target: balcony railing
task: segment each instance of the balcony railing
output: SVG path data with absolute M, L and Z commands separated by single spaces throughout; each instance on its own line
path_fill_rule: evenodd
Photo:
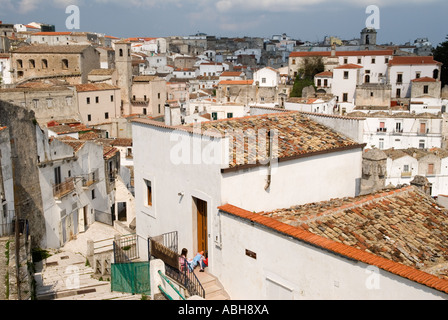
M 401 177 L 411 177 L 412 176 L 412 172 L 402 172 L 401 175 Z
M 67 195 L 75 190 L 75 185 L 74 178 L 68 178 L 62 183 L 53 185 L 53 194 L 55 198 L 59 199 Z
M 378 128 L 377 131 L 379 133 L 386 133 L 387 132 L 387 128 Z
M 417 131 L 417 135 L 426 135 L 430 133 L 430 130 L 428 129 L 424 130 L 419 130 Z
M 98 182 L 99 182 L 99 171 L 98 169 L 92 172 L 87 175 L 82 175 L 82 185 L 85 189 L 86 188 Z

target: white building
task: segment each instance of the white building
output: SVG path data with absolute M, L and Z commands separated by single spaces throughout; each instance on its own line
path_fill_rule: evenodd
M 1 80 L 0 82 L 0 86 L 4 84 L 12 84 L 13 82 L 13 74 L 11 66 L 11 59 L 9 54 L 1 54 L 0 52 L 0 76 Z
M 442 131 L 442 117 L 430 113 L 414 114 L 407 112 L 398 112 L 394 113 L 382 112 L 365 113 L 363 112 L 353 112 L 346 115 L 353 117 L 365 117 L 364 128 L 364 140 L 368 148 L 375 147 L 382 150 L 393 148 L 398 149 L 403 149 L 414 148 L 425 149 L 438 148 L 442 147 L 443 136 Z
M 349 64 L 336 67 L 333 71 L 333 78 L 331 92 L 333 95 L 337 97 L 341 110 L 345 110 L 350 113 L 355 107 L 355 99 L 356 87 L 362 83 L 362 71 L 363 67 L 359 65 L 353 64 Z
M 204 62 L 199 65 L 199 68 L 197 72 L 197 76 L 219 76 L 222 72 L 230 70 L 229 69 L 229 65 L 225 63 L 211 62 Z
M 46 234 L 43 247 L 48 248 L 59 248 L 79 233 L 85 231 L 86 227 L 94 222 L 96 214 L 109 214 L 112 203 L 110 203 L 106 187 L 106 175 L 102 145 L 89 141 L 81 141 L 71 138 L 54 138 L 48 139 L 48 134 L 37 127 L 39 168 L 39 180 L 44 210 L 44 216 L 46 228 Z
M 389 62 L 389 67 L 387 77 L 388 81 L 392 86 L 392 98 L 411 98 L 412 80 L 427 77 L 440 81 L 441 63 L 434 60 L 432 56 L 423 57 L 407 56 L 395 56 Z
M 280 72 L 270 67 L 266 67 L 254 72 L 253 77 L 254 82 L 256 83 L 258 82 L 259 87 L 277 87 L 280 83 Z
M 221 271 L 217 263 L 221 260 L 222 231 L 220 227 L 220 217 L 217 207 L 228 202 L 237 204 L 250 210 L 267 210 L 312 201 L 319 201 L 335 197 L 354 196 L 358 194 L 361 175 L 361 162 L 363 146 L 296 112 L 286 112 L 206 122 L 201 123 L 199 128 L 195 126 L 168 126 L 156 121 L 137 119 L 133 121 L 133 132 L 137 233 L 140 243 L 140 252 L 147 252 L 146 243 L 147 236 L 155 236 L 175 230 L 179 231 L 179 246 L 188 248 L 189 252 L 208 251 L 211 272 Z M 270 165 L 262 148 L 253 149 L 258 142 L 261 146 L 267 142 L 266 135 L 269 129 L 278 131 L 272 141 L 272 156 L 279 161 Z M 253 143 L 246 148 L 238 143 L 240 134 L 251 135 Z M 236 140 L 225 135 L 226 131 L 230 134 L 235 133 Z M 229 151 L 237 155 L 229 159 Z

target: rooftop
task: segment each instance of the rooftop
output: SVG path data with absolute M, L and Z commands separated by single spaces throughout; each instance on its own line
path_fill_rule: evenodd
M 310 244 L 367 264 L 376 266 L 382 269 L 441 291 L 448 293 L 448 226 L 447 222 L 448 210 L 439 207 L 433 199 L 412 186 L 403 188 L 384 190 L 374 194 L 350 198 L 342 198 L 267 212 L 253 213 L 228 204 L 219 208 L 223 211 L 244 218 Z
M 89 84 L 82 84 L 74 86 L 76 87 L 77 92 L 87 92 L 94 91 L 113 90 L 118 90 L 121 88 L 105 83 L 95 83 L 97 84 L 91 83 L 87 83 Z
M 434 60 L 433 56 L 397 56 L 393 57 L 389 62 L 389 66 L 400 65 L 424 65 L 428 64 L 432 65 L 432 64 L 436 65 L 441 63 Z
M 340 56 L 392 56 L 393 54 L 393 50 L 363 50 L 359 51 L 335 51 L 335 55 L 339 57 Z M 327 57 L 331 56 L 331 51 L 315 51 L 307 52 L 309 51 L 303 52 L 292 52 L 289 57 L 303 57 L 318 56 Z

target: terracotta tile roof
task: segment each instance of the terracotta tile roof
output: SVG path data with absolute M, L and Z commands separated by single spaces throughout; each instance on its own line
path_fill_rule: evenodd
M 111 75 L 117 70 L 115 69 L 94 69 L 88 73 L 90 74 L 88 75 Z
M 153 76 L 136 76 L 133 78 L 133 82 L 148 82 L 153 81 L 160 78 L 157 76 L 151 75 Z
M 411 81 L 413 82 L 436 82 L 437 80 L 433 78 L 427 77 L 421 77 L 423 78 L 418 78 Z
M 119 150 L 117 148 L 106 145 L 103 144 L 103 158 L 106 160 L 110 159 L 118 153 L 119 153 Z
M 314 121 L 301 113 L 295 112 L 277 113 L 239 118 L 227 119 L 213 121 L 200 124 L 202 131 L 217 131 L 222 135 L 232 131 L 236 132 L 240 131 L 246 133 L 252 130 L 257 133 L 264 128 L 267 132 L 275 129 L 278 133 L 278 146 L 274 148 L 273 152 L 278 155 L 278 161 L 284 161 L 298 157 L 311 156 L 314 154 L 337 151 L 347 148 L 361 148 L 362 146 L 356 142 L 334 131 L 329 128 Z M 229 164 L 230 168 L 251 164 L 257 164 L 266 160 L 266 152 L 258 152 L 258 146 L 256 146 L 257 151 L 249 150 L 246 138 L 235 134 L 234 139 L 234 148 L 230 150 L 230 154 L 234 155 Z M 236 159 L 236 154 L 240 147 L 244 142 L 244 159 Z
M 314 76 L 316 77 L 333 77 L 333 72 L 328 71 L 324 71 L 324 72 L 319 73 Z
M 233 71 L 225 71 L 220 74 L 221 77 L 225 77 L 240 76 L 244 73 L 243 72 Z
M 251 85 L 253 84 L 253 80 L 223 80 L 219 82 L 219 85 Z
M 412 186 L 404 188 L 388 190 L 360 197 L 335 199 L 328 201 L 266 212 L 256 213 L 247 211 L 229 204 L 219 207 L 220 210 L 271 228 L 281 233 L 358 261 L 366 263 L 443 292 L 448 293 L 448 223 L 447 225 L 448 210 L 440 208 L 432 198 L 424 194 Z
M 342 65 L 335 68 L 336 69 L 359 69 L 363 68 L 362 66 L 354 64 L 345 64 L 347 65 Z
M 394 57 L 389 62 L 389 66 L 400 65 L 415 65 L 432 64 L 437 65 L 435 64 L 440 64 L 440 62 L 435 61 L 433 57 L 434 56 L 396 56 Z
M 57 36 L 66 35 L 70 35 L 73 33 L 69 32 L 37 32 L 35 33 L 34 34 L 34 35 L 41 36 Z M 28 25 L 27 27 L 29 27 Z
M 85 84 L 75 85 L 77 93 L 78 92 L 87 92 L 94 91 L 113 90 L 117 90 L 121 88 L 105 83 L 87 83 L 89 84 Z
M 392 56 L 393 54 L 393 50 L 362 50 L 360 51 L 336 51 L 336 56 L 388 56 Z M 304 57 L 321 56 L 325 57 L 326 56 L 331 56 L 331 51 L 314 51 L 316 52 L 310 51 L 312 52 L 292 52 L 289 57 Z
M 56 139 L 73 148 L 73 149 L 75 153 L 77 152 L 85 145 L 86 141 L 81 141 L 73 138 L 67 137 L 59 138 L 58 136 Z

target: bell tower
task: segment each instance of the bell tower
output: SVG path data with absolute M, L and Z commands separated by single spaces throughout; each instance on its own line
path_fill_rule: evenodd
M 126 41 L 120 41 L 115 43 L 115 67 L 117 71 L 118 79 L 118 85 L 121 89 L 121 98 L 122 102 L 121 111 L 122 115 L 129 115 L 131 112 L 131 102 L 132 80 L 132 68 L 131 47 L 131 43 Z
M 376 46 L 377 38 L 377 31 L 373 28 L 364 28 L 361 32 L 361 46 L 367 49 L 369 49 L 369 47 L 373 47 Z

